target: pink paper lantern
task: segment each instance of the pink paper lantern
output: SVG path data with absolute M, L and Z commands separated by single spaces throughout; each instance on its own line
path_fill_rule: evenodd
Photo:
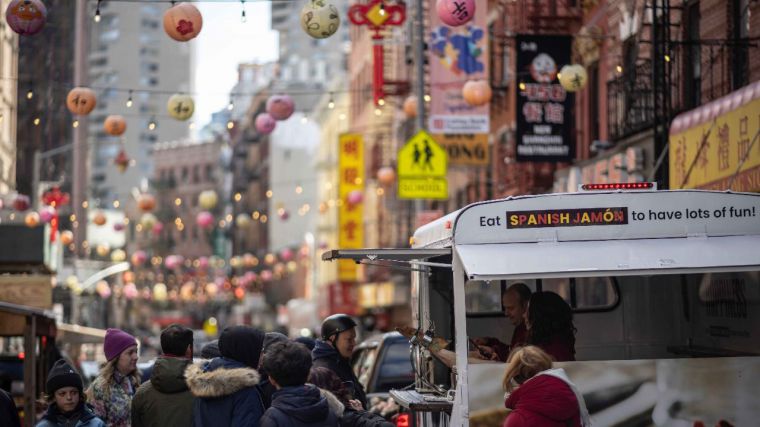
M 197 214 L 196 219 L 196 224 L 203 229 L 207 229 L 212 227 L 214 221 L 214 217 L 211 213 L 206 211 L 202 211 Z
M 278 214 L 279 218 L 283 221 L 287 221 L 289 218 L 289 213 L 287 210 L 283 210 Z
M 279 121 L 288 119 L 293 114 L 295 107 L 294 102 L 290 96 L 286 95 L 274 95 L 267 100 L 266 107 L 266 111 L 274 119 Z
M 243 280 L 245 284 L 249 284 L 255 281 L 257 277 L 256 273 L 249 271 L 250 272 L 246 272 L 243 277 Z
M 126 299 L 131 300 L 136 299 L 139 294 L 135 284 L 133 283 L 126 283 L 122 291 L 124 296 Z
M 475 12 L 475 0 L 437 0 L 436 9 L 437 9 L 437 13 L 442 22 L 450 26 L 460 26 L 468 22 L 474 18 Z
M 24 195 L 18 194 L 13 200 L 13 206 L 16 211 L 22 212 L 28 210 L 30 206 L 30 201 L 29 197 Z
M 255 122 L 255 127 L 257 131 L 261 134 L 266 135 L 270 134 L 276 126 L 276 120 L 268 113 L 261 113 L 256 117 Z
M 269 270 L 263 270 L 262 272 L 261 270 L 260 276 L 261 280 L 267 282 L 272 280 L 273 275 L 271 271 Z
M 209 258 L 207 257 L 200 257 L 198 260 L 198 265 L 200 269 L 204 270 L 208 269 L 209 265 Z
M 131 261 L 133 266 L 137 267 L 142 265 L 147 261 L 148 257 L 146 252 L 142 250 L 137 250 L 139 251 L 134 252 L 131 257 Z
M 124 223 L 122 222 L 115 222 L 113 226 L 114 231 L 119 232 L 123 231 L 126 227 Z
M 288 248 L 284 248 L 280 253 L 280 258 L 285 262 L 289 261 L 293 259 L 293 251 Z
M 46 22 L 47 10 L 41 0 L 12 0 L 6 10 L 6 20 L 13 31 L 21 35 L 33 35 L 42 30 Z
M 51 206 L 45 206 L 40 209 L 39 212 L 40 221 L 44 223 L 48 223 L 54 218 L 56 214 L 56 209 Z
M 153 226 L 151 231 L 152 231 L 153 234 L 157 236 L 161 234 L 164 228 L 164 225 L 160 222 L 156 222 Z
M 363 192 L 360 190 L 354 190 L 350 192 L 349 192 L 347 196 L 347 202 L 351 205 L 356 205 L 362 202 L 363 200 Z
M 167 256 L 164 263 L 167 269 L 175 269 L 181 267 L 184 261 L 184 257 L 180 255 L 170 255 L 168 256 Z

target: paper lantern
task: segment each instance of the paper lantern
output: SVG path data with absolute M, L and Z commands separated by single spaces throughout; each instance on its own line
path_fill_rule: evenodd
M 151 194 L 147 193 L 143 193 L 138 196 L 137 200 L 137 204 L 139 209 L 144 212 L 149 212 L 153 210 L 156 205 L 156 201 L 155 197 Z
M 15 210 L 21 212 L 28 210 L 30 206 L 30 197 L 23 195 L 19 194 L 14 197 L 12 204 Z
M 297 269 L 298 264 L 294 261 L 290 261 L 286 263 L 286 268 L 289 273 L 294 273 Z
M 273 265 L 276 260 L 276 257 L 271 253 L 267 253 L 264 258 L 265 264 L 269 265 Z
M 283 209 L 279 212 L 278 213 L 279 218 L 283 221 L 287 221 L 289 219 L 289 215 L 290 215 L 288 211 Z
M 413 118 L 417 116 L 418 110 L 418 102 L 416 96 L 408 96 L 404 101 L 403 106 L 403 110 L 407 118 Z
M 337 31 L 340 25 L 340 18 L 338 9 L 333 4 L 329 3 L 325 0 L 310 0 L 304 6 L 301 11 L 301 25 L 303 30 L 309 35 L 314 38 L 321 39 L 329 37 Z
M 157 222 L 157 219 L 153 214 L 149 213 L 145 213 L 141 216 L 140 220 L 140 224 L 146 231 L 152 229 L 153 225 Z
M 41 0 L 12 0 L 9 4 L 6 10 L 6 20 L 13 31 L 21 35 L 33 35 L 42 30 L 46 22 L 47 10 Z
M 40 224 L 40 215 L 36 212 L 32 211 L 27 213 L 24 220 L 26 225 L 31 228 L 33 228 Z
M 436 8 L 438 16 L 443 23 L 450 26 L 460 26 L 472 20 L 475 14 L 475 0 L 437 0 Z
M 162 233 L 164 229 L 164 225 L 160 222 L 156 222 L 151 228 L 151 231 L 154 236 L 158 236 Z
M 111 254 L 111 259 L 112 261 L 117 263 L 125 261 L 127 256 L 125 251 L 121 249 L 115 249 Z
M 85 87 L 77 87 L 68 92 L 66 103 L 67 107 L 72 114 L 79 115 L 88 115 L 95 107 L 97 103 L 96 96 L 94 91 Z
M 104 225 L 106 223 L 107 219 L 105 215 L 102 211 L 97 211 L 93 216 L 93 220 L 92 220 L 95 225 L 100 226 Z
M 563 66 L 558 77 L 560 83 L 565 90 L 569 92 L 575 92 L 585 87 L 588 77 L 585 68 L 579 64 L 572 64 Z
M 280 253 L 280 257 L 284 262 L 291 261 L 293 258 L 293 251 L 288 248 L 284 248 Z
M 246 228 L 250 225 L 251 219 L 249 215 L 242 213 L 236 216 L 235 222 L 237 227 L 240 228 Z
M 231 256 L 229 263 L 231 268 L 238 268 L 241 266 L 242 266 L 243 261 L 241 257 L 239 256 L 233 256 L 232 258 Z
M 249 271 L 244 274 L 244 279 L 247 283 L 251 283 L 256 281 L 258 277 L 258 276 L 255 272 Z
M 202 211 L 197 214 L 196 219 L 196 223 L 200 228 L 204 229 L 208 229 L 213 226 L 214 218 L 212 214 L 206 211 Z
M 272 272 L 269 270 L 263 270 L 262 272 L 261 270 L 260 276 L 261 280 L 267 282 L 271 280 L 272 280 Z
M 141 266 L 147 261 L 148 257 L 146 252 L 142 250 L 138 250 L 133 253 L 131 257 L 131 262 L 133 266 L 137 267 Z
M 112 292 L 110 287 L 108 283 L 104 280 L 101 280 L 96 283 L 96 291 L 101 298 L 106 299 L 111 296 Z
M 191 96 L 183 94 L 175 94 L 170 97 L 167 104 L 167 109 L 170 115 L 177 120 L 184 121 L 188 120 L 194 114 L 194 101 Z
M 96 247 L 96 251 L 97 255 L 101 257 L 105 257 L 109 255 L 110 249 L 110 247 L 106 244 L 101 244 Z
M 65 230 L 60 233 L 60 238 L 61 242 L 64 246 L 68 246 L 70 244 L 74 241 L 74 236 L 72 231 L 68 230 Z
M 168 291 L 166 285 L 163 283 L 156 283 L 153 288 L 153 298 L 155 301 L 162 302 L 166 300 L 168 296 Z
M 274 129 L 276 125 L 276 121 L 270 114 L 266 113 L 260 113 L 255 119 L 255 127 L 258 133 L 265 135 L 270 134 Z
M 206 284 L 205 289 L 206 294 L 210 297 L 213 297 L 217 295 L 218 291 L 218 285 L 215 283 L 211 282 Z
M 39 217 L 41 222 L 45 223 L 49 223 L 56 215 L 56 209 L 51 206 L 44 206 L 46 207 L 42 207 L 39 211 Z
M 207 257 L 201 257 L 199 258 L 198 259 L 198 267 L 201 269 L 205 270 L 209 267 L 210 263 L 209 258 Z
M 200 193 L 198 201 L 201 208 L 205 210 L 210 210 L 216 207 L 218 201 L 218 197 L 216 192 L 212 190 L 207 190 Z
M 130 282 L 125 284 L 123 290 L 123 294 L 126 299 L 131 300 L 135 299 L 138 295 L 139 293 L 137 289 L 135 284 Z
M 127 126 L 126 121 L 124 117 L 120 115 L 110 115 L 105 118 L 103 125 L 104 131 L 108 134 L 114 136 L 119 136 L 123 134 L 126 130 Z
M 188 281 L 181 286 L 179 294 L 181 299 L 185 301 L 192 301 L 194 297 L 195 285 L 192 281 Z
M 290 96 L 286 95 L 276 95 L 268 98 L 266 105 L 266 110 L 274 119 L 279 121 L 288 119 L 293 114 L 295 107 L 294 102 Z
M 130 165 L 130 159 L 124 149 L 121 149 L 116 156 L 113 161 L 119 172 L 124 173 Z
M 123 222 L 117 222 L 113 224 L 113 230 L 117 232 L 121 232 L 125 230 L 126 226 Z
M 396 176 L 395 170 L 391 167 L 386 166 L 379 169 L 377 175 L 378 181 L 383 185 L 388 185 L 392 184 L 395 180 Z
M 347 201 L 349 205 L 356 205 L 362 202 L 364 196 L 362 191 L 360 190 L 353 190 L 347 194 Z
M 199 10 L 193 5 L 189 3 L 180 3 L 171 7 L 164 13 L 163 20 L 164 31 L 174 40 L 184 42 L 188 41 L 196 37 L 201 32 L 203 21 L 202 16 Z
M 484 80 L 476 80 L 474 81 L 469 81 L 465 83 L 462 89 L 462 94 L 465 102 L 472 106 L 481 106 L 489 103 L 492 97 L 492 90 L 489 83 Z
M 164 264 L 166 268 L 171 269 L 175 269 L 181 267 L 181 266 L 184 261 L 184 257 L 180 255 L 170 255 L 165 258 Z

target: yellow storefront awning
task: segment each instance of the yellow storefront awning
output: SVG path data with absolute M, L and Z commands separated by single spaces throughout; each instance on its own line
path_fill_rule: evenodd
M 760 80 L 688 112 L 681 113 L 673 120 L 670 130 L 669 147 L 670 189 L 691 188 L 756 192 L 760 192 L 760 88 Z

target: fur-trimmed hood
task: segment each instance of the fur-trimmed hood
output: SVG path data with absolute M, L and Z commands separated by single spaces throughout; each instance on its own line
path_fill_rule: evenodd
M 185 371 L 185 376 L 188 387 L 194 396 L 202 398 L 217 398 L 231 395 L 243 389 L 256 386 L 260 380 L 260 375 L 256 370 L 233 360 L 217 358 L 205 364 L 190 364 Z
M 342 417 L 345 410 L 345 407 L 335 395 L 328 391 L 320 388 L 319 387 L 320 395 L 326 399 L 331 411 L 338 417 Z

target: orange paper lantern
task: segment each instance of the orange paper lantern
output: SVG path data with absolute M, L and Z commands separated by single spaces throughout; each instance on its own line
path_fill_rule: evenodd
M 388 185 L 392 184 L 395 180 L 396 176 L 395 171 L 392 167 L 386 167 L 379 168 L 377 175 L 378 181 L 383 185 Z
M 119 136 L 123 134 L 126 130 L 126 121 L 123 116 L 117 115 L 109 115 L 104 122 L 104 129 L 107 134 L 114 136 Z
M 188 41 L 196 37 L 200 33 L 203 22 L 202 16 L 199 10 L 193 5 L 189 3 L 181 3 L 171 7 L 165 12 L 163 18 L 164 31 L 174 40 L 184 42 Z
M 405 114 L 408 118 L 412 118 L 416 117 L 418 110 L 418 102 L 416 96 L 410 96 L 405 99 L 403 106 L 403 110 Z
M 103 226 L 106 222 L 106 218 L 105 214 L 101 211 L 99 211 L 94 214 L 93 219 L 93 223 L 99 226 Z
M 96 99 L 96 95 L 94 91 L 85 87 L 76 87 L 69 92 L 67 96 L 66 103 L 67 107 L 72 114 L 79 115 L 88 115 L 95 107 L 97 103 Z
M 69 230 L 65 230 L 60 233 L 60 237 L 61 243 L 65 246 L 67 246 L 73 242 L 74 238 L 73 232 Z
M 28 213 L 27 213 L 25 217 L 25 223 L 28 227 L 33 228 L 40 224 L 40 217 L 38 213 L 33 211 Z
M 137 200 L 137 204 L 139 209 L 144 212 L 150 212 L 155 208 L 156 204 L 156 200 L 154 196 L 148 193 L 144 193 L 139 196 Z
M 463 87 L 462 94 L 465 102 L 472 106 L 480 106 L 489 103 L 492 97 L 492 90 L 489 83 L 484 80 L 478 80 L 474 81 L 467 81 Z

